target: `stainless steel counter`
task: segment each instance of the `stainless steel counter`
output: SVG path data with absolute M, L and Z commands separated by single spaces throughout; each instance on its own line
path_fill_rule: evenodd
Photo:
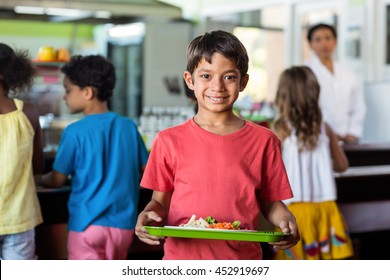
M 337 178 L 344 177 L 354 177 L 367 176 L 386 175 L 390 175 L 390 165 L 377 165 L 373 166 L 360 166 L 350 167 L 344 172 L 340 173 L 336 173 L 333 175 Z

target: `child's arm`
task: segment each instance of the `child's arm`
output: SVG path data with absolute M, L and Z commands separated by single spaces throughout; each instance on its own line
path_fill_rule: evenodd
M 160 241 L 159 240 L 165 238 L 163 237 L 151 236 L 143 226 L 146 225 L 155 224 L 162 225 L 168 215 L 169 207 L 171 199 L 172 192 L 162 192 L 154 191 L 152 197 L 151 201 L 147 204 L 144 210 L 139 214 L 135 230 L 135 234 L 137 235 L 140 240 L 150 245 L 159 245 Z
M 32 160 L 33 168 L 33 174 L 41 174 L 44 169 L 44 161 L 43 146 L 42 142 L 43 139 L 41 127 L 39 121 L 39 115 L 37 109 L 31 103 L 25 102 L 23 107 L 23 111 L 29 120 L 33 128 L 35 133 L 33 143 L 33 156 Z
M 281 241 L 273 243 L 275 249 L 287 249 L 297 244 L 300 239 L 300 236 L 297 224 L 293 215 L 282 201 L 261 201 L 261 209 L 262 213 L 267 220 L 274 226 L 280 228 L 282 232 L 289 235 Z
M 326 132 L 329 138 L 330 144 L 330 148 L 331 156 L 333 160 L 333 169 L 338 172 L 342 172 L 346 170 L 348 168 L 349 164 L 348 160 L 342 148 L 338 143 L 338 140 L 336 135 L 333 131 L 329 126 L 328 124 L 325 124 L 326 130 Z
M 36 184 L 40 186 L 49 187 L 59 187 L 63 185 L 66 181 L 67 177 L 67 175 L 60 173 L 54 170 L 52 170 L 52 171 L 46 174 L 42 175 L 38 175 L 34 176 Z
M 348 144 L 354 144 L 358 142 L 359 140 L 359 138 L 355 136 L 348 134 L 344 137 L 340 137 L 342 141 Z

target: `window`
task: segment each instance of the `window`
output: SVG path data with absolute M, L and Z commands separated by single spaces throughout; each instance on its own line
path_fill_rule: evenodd
M 240 97 L 249 96 L 254 103 L 259 103 L 265 101 L 273 101 L 276 93 L 276 89 L 279 76 L 285 67 L 285 36 L 284 29 L 286 25 L 286 9 L 284 5 L 277 5 L 262 8 L 258 10 L 219 15 L 208 18 L 207 25 L 209 30 L 220 29 L 231 32 L 237 36 L 247 49 L 249 57 L 250 63 L 248 72 L 250 77 L 248 84 L 244 92 Z

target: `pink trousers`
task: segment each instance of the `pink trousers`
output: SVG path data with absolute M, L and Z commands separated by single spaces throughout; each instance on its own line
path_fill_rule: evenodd
M 134 237 L 134 230 L 128 230 L 124 229 L 92 225 L 82 232 L 68 231 L 68 260 L 125 260 L 127 257 L 128 251 Z

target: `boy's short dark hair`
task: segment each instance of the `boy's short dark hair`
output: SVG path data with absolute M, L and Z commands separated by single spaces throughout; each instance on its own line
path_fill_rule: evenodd
M 246 75 L 248 70 L 248 66 L 249 58 L 246 49 L 236 36 L 226 31 L 217 30 L 215 31 L 207 32 L 203 35 L 197 37 L 187 46 L 187 71 L 192 73 L 203 58 L 211 64 L 212 56 L 215 53 L 219 53 L 235 62 L 239 70 L 242 77 Z
M 323 28 L 327 29 L 331 31 L 335 39 L 337 39 L 337 33 L 335 27 L 331 25 L 322 23 L 317 24 L 313 25 L 309 28 L 307 35 L 307 39 L 309 43 L 311 42 L 314 32 L 318 30 Z
M 73 83 L 81 88 L 87 87 L 89 86 L 94 88 L 97 99 L 101 101 L 107 101 L 112 96 L 116 81 L 115 68 L 112 63 L 102 56 L 98 55 L 94 55 L 82 56 L 78 55 L 76 56 L 72 56 L 69 62 L 64 65 L 61 70 L 70 80 Z

